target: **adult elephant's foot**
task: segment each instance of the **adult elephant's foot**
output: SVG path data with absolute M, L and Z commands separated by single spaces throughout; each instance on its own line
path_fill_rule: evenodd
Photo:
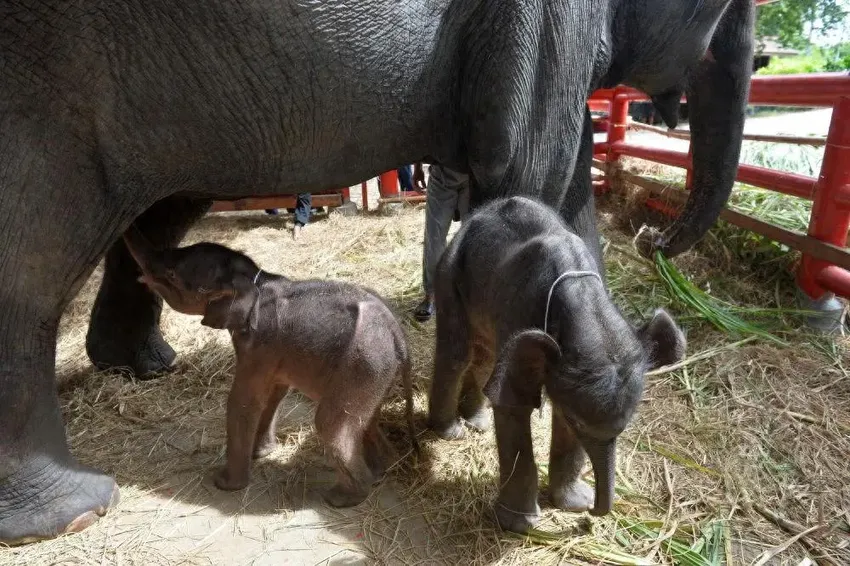
M 465 434 L 465 429 L 463 423 L 459 418 L 455 418 L 446 422 L 441 421 L 431 418 L 428 422 L 428 427 L 436 433 L 442 440 L 458 440 L 464 438 Z
M 462 399 L 459 409 L 460 414 L 469 427 L 478 432 L 484 432 L 489 430 L 492 426 L 492 416 L 490 408 L 487 405 L 483 395 L 478 394 L 480 398 L 466 399 Z
M 46 465 L 42 462 L 39 467 L 25 467 L 12 476 L 0 481 L 0 543 L 12 546 L 54 538 L 64 534 L 80 532 L 94 523 L 119 501 L 119 489 L 112 478 L 96 470 L 76 464 L 66 466 L 53 463 Z
M 140 379 L 151 379 L 173 369 L 176 357 L 176 353 L 163 337 L 159 329 L 155 327 L 150 329 L 145 337 L 137 338 L 135 332 L 121 332 L 116 330 L 111 333 L 102 329 L 102 325 L 96 325 L 93 320 L 86 342 L 86 350 L 91 361 L 99 370 L 123 369 L 131 372 Z

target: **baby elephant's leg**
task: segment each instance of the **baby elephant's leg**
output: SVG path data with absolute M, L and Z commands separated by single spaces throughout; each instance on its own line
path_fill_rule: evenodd
M 471 345 L 469 333 L 469 322 L 460 299 L 449 281 L 444 281 L 445 277 L 441 275 L 436 284 L 437 321 L 434 372 L 429 397 L 429 410 L 428 425 L 441 439 L 454 440 L 462 438 L 465 432 L 458 413 L 464 375 L 471 359 Z
M 474 429 L 481 432 L 488 430 L 492 424 L 492 417 L 486 398 L 481 391 L 492 373 L 492 356 L 479 345 L 475 345 L 473 349 L 472 360 L 465 373 L 461 393 L 459 412 L 469 426 Z
M 581 512 L 592 508 L 594 504 L 594 491 L 587 483 L 579 478 L 584 460 L 584 452 L 570 425 L 566 420 L 558 407 L 553 405 L 552 428 L 549 475 L 550 495 L 553 505 L 561 509 L 577 512 Z
M 267 375 L 258 368 L 237 363 L 233 385 L 228 399 L 227 410 L 227 436 L 226 465 L 216 476 L 215 483 L 218 488 L 225 490 L 237 490 L 246 487 L 249 481 L 252 456 L 260 420 L 268 398 Z
M 278 385 L 274 386 L 271 394 L 260 417 L 254 444 L 253 455 L 254 458 L 261 458 L 266 456 L 275 450 L 277 446 L 276 427 L 279 409 L 282 401 L 289 389 L 288 385 Z
M 337 468 L 337 482 L 324 496 L 325 500 L 334 507 L 348 507 L 356 505 L 365 500 L 374 481 L 374 476 L 364 457 L 364 438 L 371 416 L 358 415 L 355 411 L 346 410 L 346 403 L 327 398 L 318 405 L 315 422 L 317 433 L 331 454 Z
M 377 419 L 374 419 L 365 432 L 364 440 L 365 458 L 375 480 L 379 480 L 385 475 L 387 468 L 388 455 L 392 453 L 392 447 L 377 424 Z

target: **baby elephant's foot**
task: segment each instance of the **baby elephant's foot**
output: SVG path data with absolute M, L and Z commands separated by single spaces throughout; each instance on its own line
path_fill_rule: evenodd
M 276 439 L 268 439 L 259 443 L 255 446 L 253 454 L 253 458 L 256 459 L 263 458 L 269 455 L 276 450 L 279 445 Z
M 332 488 L 325 492 L 323 496 L 326 502 L 330 505 L 338 508 L 355 506 L 363 502 L 368 496 L 368 491 L 365 489 L 347 487 L 340 484 L 335 484 Z
M 594 491 L 587 483 L 581 480 L 577 480 L 564 488 L 558 490 L 554 490 L 551 496 L 552 502 L 557 508 L 574 512 L 582 512 L 587 511 L 593 508 L 595 498 Z
M 445 440 L 458 440 L 463 438 L 465 434 L 465 429 L 460 419 L 456 418 L 446 423 L 436 423 L 432 421 L 429 421 L 429 427 L 441 438 Z
M 227 468 L 221 468 L 215 476 L 214 481 L 217 488 L 226 491 L 234 491 L 244 489 L 248 484 L 250 479 L 246 476 L 242 477 L 237 477 L 230 473 Z
M 540 511 L 539 507 L 535 502 L 535 512 L 531 513 L 525 513 L 513 510 L 496 501 L 494 508 L 494 512 L 498 523 L 502 530 L 524 534 L 534 527 L 540 521 Z

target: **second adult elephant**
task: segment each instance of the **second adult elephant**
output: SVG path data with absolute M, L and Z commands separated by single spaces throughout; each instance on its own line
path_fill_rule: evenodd
M 160 302 L 137 281 L 139 272 L 119 237 L 133 221 L 156 247 L 173 246 L 213 199 L 277 193 L 291 194 L 349 185 L 407 163 L 430 160 L 470 174 L 473 205 L 508 193 L 536 196 L 557 210 L 599 256 L 589 169 L 593 143 L 585 99 L 595 88 L 624 82 L 646 90 L 669 117 L 683 90 L 688 90 L 695 163 L 692 196 L 680 220 L 649 243 L 673 256 L 698 240 L 715 220 L 730 191 L 738 159 L 751 64 L 753 0 L 673 2 L 666 0 L 372 0 L 352 1 L 262 0 L 228 1 L 120 0 L 93 2 L 0 0 L 0 312 L 0 542 L 21 543 L 87 527 L 117 499 L 117 485 L 107 474 L 79 465 L 69 452 L 54 384 L 55 343 L 61 311 L 106 253 L 105 277 L 93 311 L 87 346 L 91 359 L 101 367 L 126 366 L 141 375 L 168 368 L 175 356 L 158 329 Z

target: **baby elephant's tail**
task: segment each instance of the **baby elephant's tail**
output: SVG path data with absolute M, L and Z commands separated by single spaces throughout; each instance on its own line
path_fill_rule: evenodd
M 420 453 L 420 447 L 416 435 L 414 420 L 413 388 L 412 383 L 412 366 L 409 354 L 404 357 L 404 361 L 402 365 L 401 374 L 405 394 L 406 410 L 406 415 L 408 427 L 408 431 L 412 447 L 417 457 Z

